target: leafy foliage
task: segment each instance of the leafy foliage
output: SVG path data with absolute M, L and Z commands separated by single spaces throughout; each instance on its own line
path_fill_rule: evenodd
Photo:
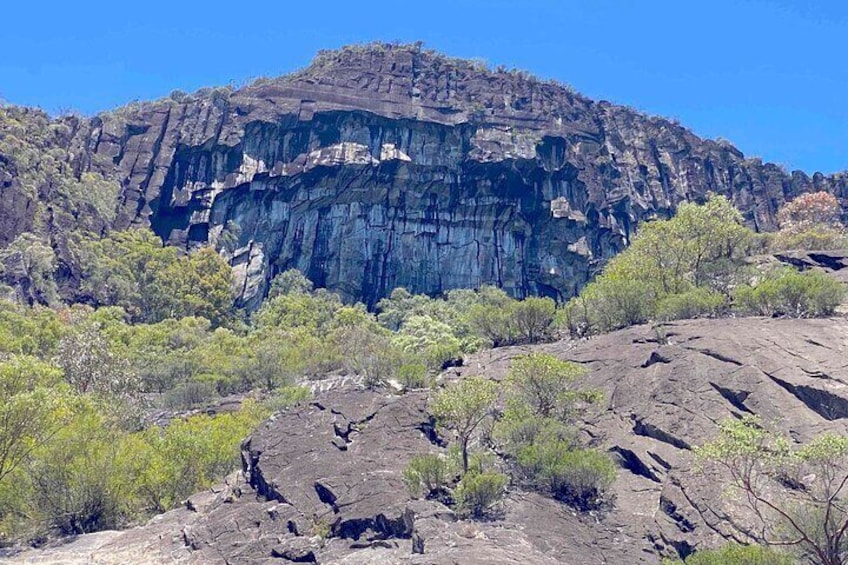
M 734 307 L 743 314 L 768 316 L 783 315 L 794 317 L 819 317 L 831 315 L 844 299 L 846 292 L 844 285 L 823 273 L 816 271 L 798 272 L 787 267 L 772 273 L 768 276 L 752 285 L 742 285 L 734 291 Z
M 497 396 L 497 389 L 495 383 L 482 377 L 472 377 L 460 381 L 449 386 L 437 394 L 430 405 L 430 409 L 441 425 L 453 429 L 458 436 L 462 459 L 462 474 L 468 473 L 468 445 L 472 435 L 479 425 L 491 415 L 492 408 Z
M 457 486 L 454 493 L 460 513 L 476 518 L 484 518 L 501 499 L 509 477 L 501 473 L 487 472 L 472 472 L 465 475 Z
M 86 266 L 82 288 L 100 305 L 116 305 L 125 309 L 133 321 L 156 322 L 171 318 L 194 316 L 205 317 L 217 325 L 231 317 L 233 305 L 232 276 L 229 265 L 213 250 L 206 248 L 182 257 L 174 247 L 164 247 L 159 239 L 150 231 L 138 229 L 115 233 L 104 239 L 81 242 L 80 251 Z
M 72 401 L 67 388 L 62 381 L 61 371 L 32 357 L 24 356 L 15 356 L 0 362 L 0 398 L 4 399 L 0 407 L 0 483 L 29 457 L 31 453 L 53 439 L 66 423 L 72 410 Z
M 756 417 L 748 416 L 742 419 L 723 422 L 717 439 L 697 449 L 697 453 L 709 470 L 722 472 L 733 489 L 742 495 L 739 499 L 750 511 L 751 532 L 765 545 L 791 547 L 803 560 L 826 565 L 843 565 L 848 557 L 848 513 L 845 509 L 845 487 L 848 482 L 848 436 L 824 434 L 793 450 L 790 438 L 769 432 Z
M 685 565 L 793 565 L 797 562 L 786 554 L 772 549 L 757 545 L 750 545 L 744 546 L 736 544 L 729 544 L 719 549 L 713 550 L 699 550 L 685 560 Z M 665 560 L 662 565 L 683 565 L 682 561 Z
M 547 354 L 537 353 L 513 358 L 507 380 L 507 407 L 494 429 L 494 437 L 513 460 L 531 485 L 544 491 L 580 510 L 590 510 L 602 504 L 604 494 L 615 478 L 615 466 L 608 456 L 594 450 L 581 448 L 575 431 L 569 424 L 579 411 L 602 399 L 602 394 L 598 391 L 578 386 L 579 380 L 586 372 L 582 367 Z
M 543 353 L 533 353 L 514 358 L 511 363 L 507 381 L 512 389 L 512 400 L 528 407 L 534 415 L 544 418 L 554 418 L 564 421 L 568 419 L 577 405 L 581 403 L 591 403 L 600 399 L 600 392 L 575 387 L 575 382 L 587 372 L 584 368 L 574 363 L 560 360 L 552 355 Z
M 786 271 L 758 271 L 746 263 L 746 257 L 763 244 L 752 231 L 743 226 L 740 214 L 724 196 L 711 195 L 704 205 L 687 203 L 680 205 L 675 216 L 667 220 L 655 220 L 641 226 L 630 247 L 612 259 L 601 274 L 563 308 L 560 323 L 575 336 L 609 331 L 650 321 L 727 315 L 731 310 L 744 314 L 814 317 L 830 315 L 843 297 L 842 286 L 819 273 L 797 273 Z M 831 229 L 836 218 L 829 195 L 827 211 L 821 211 L 821 206 L 782 214 L 793 229 L 775 236 L 771 245 L 785 236 L 803 238 L 813 230 Z M 797 226 L 803 227 L 805 231 L 795 232 Z
M 412 496 L 416 498 L 432 496 L 444 491 L 449 481 L 449 465 L 446 459 L 438 455 L 428 454 L 414 456 L 404 470 L 403 479 Z

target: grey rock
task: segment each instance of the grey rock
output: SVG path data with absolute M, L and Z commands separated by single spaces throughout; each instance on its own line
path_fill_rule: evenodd
M 452 59 L 412 46 L 380 45 L 321 53 L 308 69 L 241 88 L 140 104 L 76 123 L 68 143 L 76 171 L 99 170 L 122 181 L 122 200 L 115 226 L 150 225 L 168 242 L 187 249 L 202 245 L 222 246 L 221 233 L 229 223 L 239 227 L 238 251 L 227 253 L 235 269 L 242 303 L 256 307 L 274 274 L 296 266 L 318 285 L 372 304 L 398 286 L 433 294 L 454 288 L 496 284 L 517 297 L 536 294 L 565 298 L 574 294 L 606 260 L 627 245 L 639 221 L 669 215 L 682 201 L 703 200 L 710 191 L 728 195 L 756 230 L 774 230 L 779 205 L 802 192 L 825 190 L 848 199 L 848 175 L 789 173 L 775 165 L 747 158 L 729 143 L 701 139 L 678 124 L 606 102 L 594 102 L 562 86 L 515 73 L 482 70 L 472 62 Z M 0 242 L 32 223 L 27 201 L 4 189 L 0 202 L 6 224 L 0 227 Z
M 141 528 L 80 537 L 64 545 L 26 552 L 7 561 L 11 563 L 230 563 L 315 562 L 323 564 L 409 563 L 414 564 L 660 564 L 662 556 L 672 556 L 738 539 L 727 522 L 745 515 L 732 499 L 724 496 L 720 478 L 695 472 L 692 448 L 714 438 L 720 421 L 752 412 L 800 442 L 826 431 L 848 434 L 848 371 L 843 360 L 848 347 L 848 320 L 744 319 L 677 321 L 660 327 L 640 326 L 582 341 L 496 349 L 471 356 L 463 366 L 443 374 L 444 381 L 480 374 L 500 381 L 514 356 L 531 351 L 543 351 L 584 364 L 589 370 L 585 385 L 603 389 L 606 403 L 581 424 L 586 441 L 608 452 L 621 465 L 611 494 L 612 508 L 583 515 L 556 501 L 512 484 L 500 520 L 478 522 L 461 519 L 449 508 L 434 500 L 411 500 L 400 478 L 404 467 L 413 454 L 444 451 L 429 439 L 425 393 L 396 396 L 361 390 L 352 385 L 317 393 L 312 406 L 272 417 L 244 445 L 244 473 L 230 477 L 228 486 L 192 497 L 188 506 L 159 516 Z

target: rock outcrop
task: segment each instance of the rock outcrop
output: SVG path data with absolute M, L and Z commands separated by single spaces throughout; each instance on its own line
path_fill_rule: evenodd
M 804 191 L 825 190 L 848 199 L 848 175 L 806 175 L 746 157 L 729 143 L 703 140 L 675 123 L 612 104 L 588 100 L 565 87 L 516 72 L 487 70 L 474 62 L 452 59 L 412 46 L 376 45 L 320 53 L 309 68 L 274 80 L 264 79 L 237 90 L 217 89 L 131 106 L 85 121 L 73 121 L 69 152 L 78 173 L 94 169 L 120 180 L 123 194 L 115 226 L 149 225 L 168 242 L 187 248 L 211 244 L 224 251 L 233 263 L 243 303 L 256 305 L 274 273 L 297 266 L 319 285 L 371 304 L 398 286 L 433 294 L 453 288 L 496 284 L 518 297 L 533 294 L 568 297 L 578 290 L 607 258 L 624 248 L 640 220 L 670 214 L 681 201 L 703 199 L 709 190 L 730 196 L 753 228 L 774 229 L 777 206 Z M 0 208 L 25 219 L 28 208 L 4 187 Z M 6 187 L 15 171 L 2 171 L 0 181 Z
M 497 349 L 480 353 L 442 376 L 446 381 L 479 374 L 494 379 L 503 379 L 513 356 L 530 351 L 544 351 L 581 363 L 589 370 L 587 384 L 604 390 L 606 404 L 581 425 L 587 441 L 609 452 L 620 466 L 612 491 L 612 508 L 587 516 L 544 496 L 511 485 L 501 519 L 481 522 L 463 520 L 437 501 L 411 500 L 402 482 L 402 470 L 414 454 L 444 451 L 444 442 L 434 434 L 424 391 L 399 396 L 361 390 L 350 384 L 318 392 L 309 406 L 273 417 L 244 445 L 244 472 L 222 487 L 193 496 L 182 509 L 169 512 L 136 529 L 83 536 L 65 545 L 27 552 L 10 559 L 9 563 L 154 563 L 227 564 L 281 563 L 360 564 L 395 563 L 424 564 L 560 564 L 581 565 L 659 564 L 662 556 L 686 555 L 696 549 L 720 544 L 734 535 L 727 522 L 738 515 L 733 499 L 724 495 L 720 481 L 695 471 L 692 448 L 714 438 L 721 420 L 753 413 L 801 443 L 825 431 L 848 433 L 848 371 L 843 360 L 848 347 L 848 323 L 844 320 L 745 319 L 677 321 L 659 326 L 639 326 L 584 341 Z

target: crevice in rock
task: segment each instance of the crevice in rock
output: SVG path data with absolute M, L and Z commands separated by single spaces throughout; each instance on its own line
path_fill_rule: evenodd
M 695 525 L 689 520 L 678 510 L 676 505 L 669 499 L 663 495 L 660 495 L 659 504 L 661 510 L 674 521 L 680 531 L 684 533 L 689 533 L 695 530 Z
M 806 375 L 813 378 L 817 378 L 825 380 L 832 380 L 832 377 L 826 373 L 820 370 L 810 370 L 803 367 L 799 367 Z M 838 378 L 834 380 L 839 380 Z
M 281 549 L 275 548 L 271 550 L 271 556 L 275 558 L 280 558 L 292 563 L 318 563 L 317 559 L 313 551 L 309 550 Z
M 834 257 L 834 256 L 816 253 L 809 253 L 808 256 L 818 264 L 834 271 L 839 271 L 847 266 L 843 263 L 844 257 Z
M 441 448 L 445 448 L 447 444 L 444 439 L 440 437 L 437 431 L 436 420 L 431 414 L 427 422 L 423 422 L 417 426 L 417 427 L 428 440 L 432 444 Z
M 273 484 L 267 482 L 259 466 L 259 460 L 262 452 L 251 451 L 249 442 L 246 443 L 242 451 L 242 461 L 243 471 L 248 480 L 248 484 L 256 491 L 258 495 L 263 497 L 269 501 L 276 501 L 281 503 L 288 504 L 288 502 L 282 494 L 277 490 Z
M 626 449 L 619 446 L 614 446 L 608 450 L 612 453 L 617 454 L 620 466 L 636 475 L 646 478 L 657 483 L 661 483 L 661 481 L 649 466 L 644 463 L 632 450 Z
M 688 349 L 700 353 L 704 355 L 725 363 L 729 363 L 738 366 L 743 366 L 743 363 L 731 358 L 724 355 L 718 352 L 709 349 L 687 348 Z
M 338 522 L 333 526 L 333 537 L 339 537 L 345 539 L 357 540 L 370 531 L 369 540 L 376 540 L 393 538 L 408 539 L 412 537 L 414 522 L 414 513 L 408 509 L 396 518 L 389 518 L 382 513 L 372 518 L 362 518 L 346 520 Z
M 331 507 L 331 508 L 335 514 L 339 514 L 339 506 L 336 504 L 337 498 L 333 492 L 327 487 L 319 482 L 315 482 L 314 486 L 317 496 L 321 502 Z
M 667 471 L 672 469 L 672 465 L 660 456 L 657 454 L 650 451 L 645 452 Z
M 654 439 L 673 446 L 679 449 L 691 450 L 691 447 L 688 443 L 657 427 L 652 424 L 638 420 L 634 422 L 633 432 L 637 435 Z
M 735 391 L 721 386 L 713 382 L 708 383 L 726 400 L 738 410 L 751 414 L 753 413 L 744 403 L 750 393 L 747 391 Z
M 839 419 L 848 418 L 848 399 L 843 398 L 828 391 L 803 385 L 795 385 L 772 375 L 773 374 L 765 373 L 771 380 L 792 394 L 802 402 L 809 408 L 825 419 L 830 421 Z
M 641 368 L 647 368 L 655 364 L 659 363 L 668 364 L 672 360 L 662 355 L 656 350 L 651 353 L 649 357 L 641 366 Z

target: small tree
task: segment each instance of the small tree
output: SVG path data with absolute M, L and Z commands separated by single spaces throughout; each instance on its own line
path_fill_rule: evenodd
M 529 297 L 521 301 L 514 303 L 511 314 L 520 339 L 529 343 L 536 343 L 550 337 L 550 332 L 556 313 L 556 304 L 551 298 Z
M 574 408 L 581 403 L 590 403 L 598 400 L 601 394 L 597 391 L 575 387 L 576 381 L 586 374 L 586 370 L 578 364 L 561 360 L 549 354 L 541 353 L 534 353 L 517 357 L 512 361 L 507 379 L 512 388 L 513 398 L 526 404 L 534 414 L 546 418 L 551 417 L 563 420 L 567 420 Z
M 778 221 L 781 231 L 787 231 L 796 233 L 816 228 L 828 228 L 842 230 L 843 226 L 841 220 L 841 207 L 835 196 L 826 192 L 816 192 L 801 195 L 781 207 L 778 213 Z
M 822 565 L 844 565 L 848 560 L 848 515 L 846 489 L 848 482 L 848 436 L 825 434 L 798 449 L 792 449 L 790 439 L 765 429 L 758 418 L 749 416 L 739 420 L 726 421 L 721 426 L 718 438 L 698 449 L 697 454 L 706 463 L 724 472 L 729 478 L 731 487 L 743 494 L 739 499 L 751 513 L 752 529 L 737 525 L 742 533 L 770 546 L 787 546 L 793 548 L 803 560 Z
M 34 234 L 28 232 L 19 235 L 6 247 L 0 251 L 0 273 L 7 282 L 20 286 L 26 300 L 31 303 L 54 304 L 59 299 L 54 276 L 56 269 L 56 260 L 55 253 L 48 243 Z
M 32 357 L 19 356 L 10 358 L 0 364 L 0 459 L 0 482 L 28 458 L 32 452 L 51 440 L 68 421 L 71 414 L 71 397 L 61 377 L 61 371 Z
M 482 377 L 470 377 L 450 386 L 438 393 L 431 404 L 431 410 L 441 425 L 453 428 L 458 437 L 462 458 L 462 468 L 463 474 L 468 473 L 468 444 L 473 433 L 482 422 L 490 416 L 493 405 L 497 397 L 497 386 L 494 382 Z
M 289 269 L 275 276 L 272 281 L 268 295 L 268 300 L 278 296 L 296 293 L 297 294 L 309 294 L 313 289 L 313 283 L 300 271 L 296 269 Z

